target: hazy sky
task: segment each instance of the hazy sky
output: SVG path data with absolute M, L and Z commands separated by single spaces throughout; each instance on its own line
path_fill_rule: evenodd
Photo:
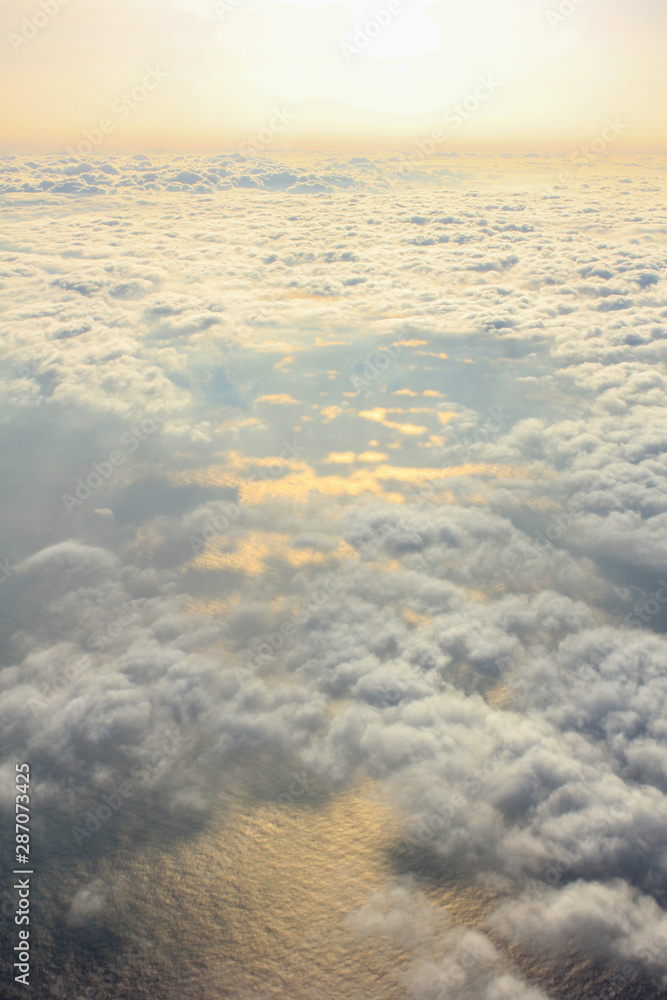
M 0 76 L 4 94 L 1 130 L 5 149 L 64 149 L 107 118 L 106 149 L 228 148 L 270 126 L 278 109 L 289 122 L 282 130 L 265 131 L 263 148 L 396 146 L 414 138 L 428 138 L 449 107 L 468 99 L 469 118 L 452 117 L 438 148 L 574 149 L 601 136 L 609 117 L 627 126 L 615 140 L 614 149 L 664 149 L 667 13 L 663 0 L 494 0 L 438 3 L 426 0 L 238 0 L 71 0 L 61 7 L 56 0 L 44 0 L 46 12 L 35 2 L 4 0 L 0 21 L 5 50 Z M 149 66 L 169 75 L 150 91 L 140 88 Z M 477 108 L 474 95 L 483 78 L 493 84 Z

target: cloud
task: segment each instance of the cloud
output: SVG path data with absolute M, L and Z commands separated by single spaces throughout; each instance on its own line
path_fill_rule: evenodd
M 439 159 L 400 182 L 396 163 L 377 155 L 362 164 L 336 156 L 250 158 L 156 153 L 147 159 L 111 157 L 76 165 L 60 157 L 3 159 L 7 240 L 1 277 L 8 300 L 0 372 L 0 420 L 6 445 L 0 482 L 3 622 L 2 727 L 5 759 L 33 761 L 40 808 L 33 831 L 69 855 L 77 846 L 72 832 L 127 780 L 136 793 L 81 844 L 87 859 L 112 858 L 125 836 L 147 837 L 160 826 L 165 843 L 200 834 L 236 780 L 252 800 L 260 761 L 272 761 L 278 798 L 294 772 L 314 776 L 323 797 L 298 799 L 305 818 L 367 785 L 392 812 L 382 863 L 387 885 L 353 916 L 355 934 L 388 937 L 408 949 L 403 987 L 414 998 L 436 998 L 447 980 L 453 996 L 489 1000 L 559 994 L 558 963 L 575 943 L 583 961 L 634 964 L 648 982 L 666 975 L 659 957 L 641 946 L 664 933 L 666 804 L 664 559 L 666 550 L 664 262 L 648 232 L 656 202 L 651 162 L 605 166 L 596 187 L 545 198 L 540 185 L 554 164 L 541 158 L 511 194 L 489 176 L 486 158 Z M 66 898 L 70 920 L 104 922 L 117 898 L 86 877 Z M 453 885 L 483 901 L 463 929 L 461 912 L 445 915 L 442 901 Z M 392 345 L 401 346 L 392 363 L 358 393 L 352 379 Z M 540 978 L 520 957 L 548 947 L 558 953 Z M 94 495 L 69 509 L 62 499 L 95 473 Z M 482 955 L 467 967 L 470 944 Z M 178 753 L 163 750 L 178 733 Z

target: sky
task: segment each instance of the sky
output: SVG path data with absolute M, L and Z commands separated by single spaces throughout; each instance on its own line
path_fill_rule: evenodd
M 84 0 L 46 0 L 45 10 L 21 0 L 7 0 L 0 14 L 0 34 L 5 37 L 0 82 L 8 96 L 0 113 L 0 138 L 6 150 L 63 150 L 107 119 L 114 127 L 107 140 L 108 148 L 133 151 L 231 148 L 269 128 L 277 110 L 289 117 L 287 126 L 270 134 L 272 149 L 367 149 L 396 147 L 429 137 L 452 108 L 467 101 L 467 112 L 446 130 L 446 149 L 569 150 L 597 139 L 611 117 L 626 126 L 615 148 L 630 151 L 664 150 L 667 71 L 664 58 L 667 12 L 661 0 L 580 0 L 475 0 L 465 3 L 417 1 L 389 4 L 311 0 L 123 0 L 108 5 Z M 142 82 L 149 67 L 159 70 L 158 85 L 142 92 Z M 484 99 L 474 99 L 482 81 L 487 81 Z

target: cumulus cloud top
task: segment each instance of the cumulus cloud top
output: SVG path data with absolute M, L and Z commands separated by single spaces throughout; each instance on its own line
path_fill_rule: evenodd
M 34 836 L 50 833 L 63 857 L 85 856 L 80 883 L 54 881 L 73 927 L 115 919 L 116 896 L 95 882 L 97 861 L 160 824 L 166 843 L 179 842 L 187 819 L 198 837 L 226 794 L 309 814 L 367 784 L 397 818 L 385 861 L 386 884 L 345 924 L 360 940 L 397 939 L 406 948 L 400 988 L 418 999 L 450 995 L 487 1000 L 575 996 L 593 973 L 658 991 L 666 971 L 656 943 L 665 932 L 667 789 L 664 661 L 667 596 L 666 323 L 661 173 L 652 162 L 610 164 L 589 188 L 585 172 L 555 185 L 551 160 L 490 178 L 484 158 L 441 159 L 406 174 L 399 158 L 282 160 L 156 156 L 149 161 L 124 158 L 77 165 L 61 157 L 3 160 L 6 218 L 0 294 L 4 297 L 0 416 L 7 444 L 1 481 L 0 574 L 3 603 L 2 740 L 5 760 L 32 760 L 43 809 Z M 477 898 L 478 910 L 446 917 L 432 891 Z M 573 986 L 560 983 L 556 970 L 564 955 L 577 955 Z M 269 760 L 274 784 L 256 775 Z

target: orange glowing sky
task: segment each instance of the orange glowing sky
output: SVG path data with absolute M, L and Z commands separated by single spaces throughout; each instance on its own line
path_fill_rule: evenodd
M 624 125 L 614 140 L 614 151 L 664 149 L 665 139 L 667 10 L 663 0 L 521 0 L 372 0 L 114 0 L 113 4 L 90 0 L 43 0 L 48 10 L 25 0 L 5 0 L 0 17 L 5 49 L 0 75 L 5 95 L 0 124 L 5 150 L 61 150 L 107 120 L 105 149 L 146 151 L 156 147 L 176 151 L 235 148 L 262 133 L 271 149 L 395 148 L 443 129 L 437 149 L 569 150 L 600 137 L 609 118 Z M 158 67 L 165 77 L 152 91 L 141 87 L 149 67 Z M 447 110 L 467 100 L 468 117 Z

